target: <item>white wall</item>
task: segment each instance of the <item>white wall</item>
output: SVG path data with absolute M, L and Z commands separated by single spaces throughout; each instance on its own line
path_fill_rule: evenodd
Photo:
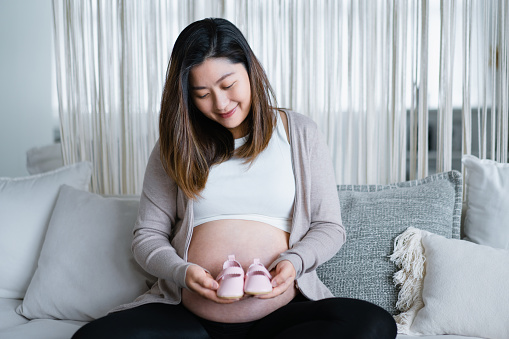
M 13 177 L 29 175 L 26 169 L 26 150 L 36 146 L 42 146 L 52 143 L 54 139 L 54 130 L 58 128 L 57 109 L 53 103 L 52 97 L 54 93 L 53 66 L 53 25 L 51 0 L 0 0 L 0 177 Z

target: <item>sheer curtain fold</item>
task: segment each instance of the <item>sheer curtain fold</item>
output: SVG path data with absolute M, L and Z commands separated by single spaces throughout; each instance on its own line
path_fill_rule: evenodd
M 471 154 L 472 132 L 471 95 L 471 51 L 472 29 L 472 5 L 471 1 L 464 1 L 463 4 L 462 23 L 463 33 L 462 37 L 463 47 L 463 56 L 462 81 L 463 85 L 462 90 L 462 149 L 462 154 Z
M 418 112 L 418 126 L 417 161 L 417 178 L 422 178 L 428 176 L 428 153 L 429 149 L 428 144 L 428 130 L 429 126 L 428 109 L 428 55 L 429 52 L 428 45 L 429 13 L 429 5 L 428 0 L 420 0 L 420 23 L 420 36 L 418 37 L 420 42 L 419 65 L 419 81 Z
M 500 162 L 506 163 L 508 159 L 508 145 L 509 141 L 508 128 L 508 105 L 509 91 L 508 87 L 509 75 L 507 67 L 509 42 L 508 4 L 506 0 L 485 1 L 477 0 L 463 0 L 463 114 L 463 154 L 474 154 L 483 159 L 490 159 Z
M 437 172 L 450 171 L 452 166 L 452 142 L 453 120 L 452 90 L 453 80 L 454 47 L 455 35 L 455 0 L 443 0 L 441 3 L 441 19 L 440 56 L 439 91 L 439 99 L 437 117 L 437 131 L 438 139 L 437 143 L 436 168 Z
M 454 106 L 462 109 L 461 154 L 478 153 L 480 157 L 506 162 L 508 142 L 508 69 L 509 7 L 506 0 L 483 1 L 479 0 L 241 0 L 131 1 L 53 0 L 56 65 L 63 151 L 65 163 L 87 160 L 95 164 L 92 187 L 95 192 L 110 194 L 140 193 L 146 164 L 150 152 L 158 137 L 159 104 L 168 60 L 174 41 L 182 29 L 193 21 L 207 17 L 224 17 L 238 26 L 263 64 L 276 94 L 278 105 L 310 116 L 326 136 L 336 173 L 337 184 L 383 184 L 428 176 L 430 144 L 436 144 L 437 171 L 449 171 L 453 160 Z M 432 55 L 440 54 L 438 79 L 437 133 L 430 133 L 430 110 L 434 78 L 430 74 Z M 429 38 L 436 21 L 429 9 L 439 3 L 439 39 Z M 455 82 L 454 66 L 462 61 L 462 79 Z M 455 104 L 454 87 L 461 87 L 461 100 Z M 455 48 L 455 42 L 461 34 L 462 48 Z

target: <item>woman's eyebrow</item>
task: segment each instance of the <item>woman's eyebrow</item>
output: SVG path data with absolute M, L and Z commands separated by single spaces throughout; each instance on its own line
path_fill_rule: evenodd
M 236 72 L 230 72 L 225 74 L 218 79 L 215 84 L 219 84 L 222 81 L 229 76 L 234 74 Z M 197 90 L 206 89 L 206 87 L 200 86 L 192 86 L 191 89 L 193 90 Z

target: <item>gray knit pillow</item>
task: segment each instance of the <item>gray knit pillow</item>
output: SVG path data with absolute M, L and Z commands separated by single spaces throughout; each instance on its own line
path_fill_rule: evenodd
M 393 251 L 394 239 L 401 233 L 411 226 L 450 238 L 460 238 L 460 232 L 462 197 L 462 176 L 457 170 L 433 175 L 423 179 L 387 185 L 339 185 L 338 189 L 343 223 L 346 229 L 347 239 L 346 243 L 332 259 L 317 268 L 319 277 L 335 296 L 361 299 L 369 301 L 380 306 L 393 314 L 397 313 L 395 306 L 397 300 L 398 292 L 391 278 L 398 268 L 388 260 Z

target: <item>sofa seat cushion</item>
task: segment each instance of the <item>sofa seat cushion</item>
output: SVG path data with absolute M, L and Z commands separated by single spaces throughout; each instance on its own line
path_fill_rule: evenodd
M 27 339 L 31 338 L 44 339 L 55 339 L 62 338 L 69 339 L 82 326 L 87 323 L 85 322 L 61 320 L 61 321 L 45 319 L 30 320 L 16 313 L 16 309 L 23 301 L 18 299 L 0 298 L 0 338 L 13 339 Z
M 22 302 L 22 300 L 5 298 L 0 298 L 0 331 L 4 329 L 27 323 L 29 320 L 22 316 L 16 313 L 16 309 Z
M 87 323 L 85 322 L 62 320 L 40 319 L 28 321 L 28 322 L 7 328 L 0 329 L 0 338 L 17 339 L 37 338 L 38 339 L 69 339 L 81 327 Z

